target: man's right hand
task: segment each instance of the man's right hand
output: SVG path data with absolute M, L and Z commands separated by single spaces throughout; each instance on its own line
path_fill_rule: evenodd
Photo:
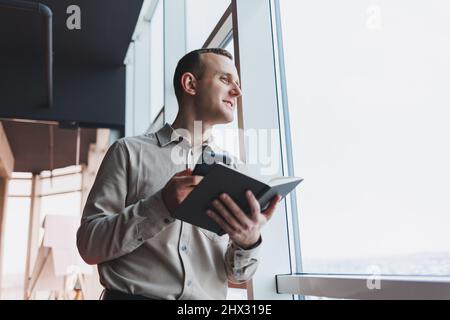
M 173 216 L 176 209 L 200 182 L 202 181 L 203 177 L 199 176 L 193 176 L 191 168 L 174 175 L 168 182 L 162 191 L 162 195 L 163 201 L 171 215 Z

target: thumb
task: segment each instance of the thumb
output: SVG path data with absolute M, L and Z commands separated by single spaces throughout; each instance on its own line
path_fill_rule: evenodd
M 192 171 L 191 169 L 187 169 L 183 171 L 176 174 L 174 175 L 177 177 L 186 176 L 190 176 L 192 175 Z

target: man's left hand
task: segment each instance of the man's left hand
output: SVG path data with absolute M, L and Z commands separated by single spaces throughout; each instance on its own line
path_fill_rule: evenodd
M 231 240 L 239 246 L 244 249 L 250 248 L 258 242 L 261 235 L 261 229 L 271 218 L 281 197 L 278 195 L 274 197 L 266 210 L 262 213 L 259 203 L 251 191 L 247 191 L 246 195 L 250 208 L 250 214 L 246 215 L 238 205 L 233 200 L 229 195 L 223 194 L 216 200 L 212 203 L 215 209 L 215 212 L 208 210 L 207 215 L 212 219 L 229 235 Z

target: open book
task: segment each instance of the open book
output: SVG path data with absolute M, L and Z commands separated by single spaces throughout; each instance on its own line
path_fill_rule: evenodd
M 207 173 L 201 182 L 178 207 L 175 212 L 175 218 L 222 235 L 226 232 L 205 214 L 208 208 L 214 211 L 212 204 L 213 200 L 217 199 L 223 193 L 227 193 L 245 213 L 249 213 L 250 209 L 245 192 L 251 190 L 260 204 L 262 212 L 266 209 L 274 197 L 278 194 L 283 198 L 295 188 L 304 179 L 293 177 L 277 177 L 265 182 L 261 180 L 234 169 L 222 163 L 215 163 L 210 165 Z M 195 175 L 198 170 L 194 170 L 193 174 Z

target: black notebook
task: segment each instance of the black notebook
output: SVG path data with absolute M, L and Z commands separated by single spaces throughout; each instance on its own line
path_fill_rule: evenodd
M 212 206 L 212 201 L 216 199 L 223 193 L 227 193 L 245 213 L 249 213 L 249 207 L 245 191 L 251 190 L 260 204 L 262 212 L 266 209 L 274 197 L 278 194 L 283 198 L 293 190 L 304 179 L 293 177 L 278 177 L 265 182 L 253 177 L 251 177 L 222 163 L 216 163 L 208 165 L 206 170 L 205 164 L 197 165 L 193 173 L 195 175 L 203 175 L 204 179 L 201 182 L 178 207 L 175 212 L 175 218 L 214 232 L 219 235 L 225 234 L 224 230 L 210 218 L 206 214 L 207 209 L 215 210 Z

